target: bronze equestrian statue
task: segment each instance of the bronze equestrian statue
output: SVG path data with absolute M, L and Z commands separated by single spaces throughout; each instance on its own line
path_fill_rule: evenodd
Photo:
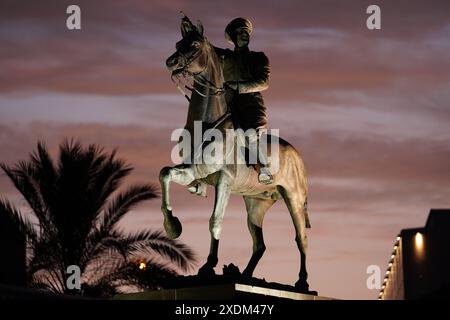
M 310 228 L 307 207 L 307 194 L 308 190 L 305 166 L 299 152 L 285 140 L 279 138 L 277 145 L 273 145 L 274 137 L 268 135 L 267 155 L 262 157 L 260 170 L 243 162 L 185 163 L 171 167 L 164 167 L 160 173 L 160 179 L 162 194 L 162 211 L 164 215 L 164 225 L 167 235 L 172 238 L 178 238 L 182 231 L 180 220 L 173 215 L 170 200 L 170 181 L 195 188 L 204 184 L 215 186 L 215 204 L 209 223 L 211 238 L 210 251 L 206 263 L 199 269 L 199 274 L 212 274 L 218 261 L 218 247 L 224 214 L 231 193 L 243 196 L 247 212 L 247 224 L 253 240 L 253 253 L 242 275 L 251 277 L 265 250 L 262 228 L 265 213 L 279 198 L 285 201 L 293 222 L 296 234 L 295 240 L 300 253 L 300 265 L 299 278 L 295 285 L 301 292 L 309 292 L 306 264 L 307 241 L 306 228 Z M 247 46 L 252 27 L 247 19 L 239 18 L 232 21 L 227 27 L 226 34 L 236 46 L 234 51 L 216 48 L 210 44 L 204 36 L 201 24 L 195 25 L 184 15 L 181 25 L 182 38 L 176 45 L 176 52 L 166 60 L 167 67 L 173 76 L 186 74 L 194 79 L 185 129 L 193 135 L 195 121 L 201 121 L 207 127 L 218 130 L 237 145 L 239 136 L 235 127 L 258 129 L 265 128 L 267 122 L 264 104 L 260 92 L 266 88 L 269 75 L 269 64 L 264 54 L 249 51 Z M 277 152 L 278 170 L 272 171 L 272 162 L 266 160 Z M 199 146 L 193 146 L 194 150 L 204 147 L 204 140 Z M 224 154 L 229 152 L 223 144 Z M 259 139 L 260 133 L 253 136 Z M 243 155 L 239 153 L 235 157 L 239 157 Z

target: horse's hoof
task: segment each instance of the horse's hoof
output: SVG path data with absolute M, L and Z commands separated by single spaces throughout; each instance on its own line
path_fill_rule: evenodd
M 215 276 L 216 274 L 213 267 L 210 266 L 206 264 L 200 268 L 197 275 L 200 277 L 210 278 Z
M 193 194 L 203 197 L 207 197 L 206 192 L 207 194 L 207 187 L 205 183 L 201 182 L 198 183 L 192 186 L 188 187 L 188 191 Z
M 242 277 L 246 279 L 251 279 L 253 276 L 253 272 L 247 271 L 245 268 L 244 271 L 242 273 Z
M 295 284 L 296 291 L 306 294 L 318 296 L 318 292 L 316 291 L 310 291 L 309 289 L 309 285 L 307 282 L 307 281 L 302 280 L 298 280 Z
M 174 239 L 178 238 L 181 235 L 182 231 L 182 227 L 181 223 L 177 217 L 170 217 L 172 218 L 164 219 L 164 226 L 166 233 L 169 238 Z
M 299 292 L 303 292 L 305 293 L 309 292 L 309 284 L 304 280 L 299 280 L 295 283 L 295 287 Z
M 197 192 L 197 186 L 190 186 L 190 188 L 189 186 L 187 190 L 191 193 L 194 194 L 198 193 Z

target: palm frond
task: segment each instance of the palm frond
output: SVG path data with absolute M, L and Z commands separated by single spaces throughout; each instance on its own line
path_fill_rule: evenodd
M 84 292 L 89 294 L 110 295 L 117 291 L 121 285 L 129 285 L 140 288 L 157 287 L 159 282 L 176 274 L 175 269 L 189 270 L 195 261 L 194 254 L 187 246 L 176 240 L 169 239 L 160 232 L 150 230 L 127 234 L 118 230 L 117 224 L 125 215 L 142 201 L 156 198 L 159 194 L 158 187 L 152 184 L 135 184 L 120 192 L 117 192 L 124 178 L 134 169 L 123 160 L 116 158 L 116 150 L 108 154 L 99 145 L 92 144 L 85 148 L 77 141 L 66 139 L 60 144 L 58 161 L 54 164 L 44 143 L 39 141 L 36 151 L 30 154 L 30 160 L 18 162 L 13 168 L 0 162 L 0 166 L 26 201 L 39 221 L 38 229 L 7 200 L 0 199 L 0 213 L 8 216 L 28 238 L 27 278 L 30 285 L 61 293 L 65 291 L 66 267 L 74 264 L 80 267 Z M 144 257 L 151 269 L 141 270 L 137 268 L 134 259 Z M 160 257 L 164 263 L 159 262 Z
M 140 289 L 155 289 L 164 288 L 172 279 L 178 275 L 176 271 L 166 264 L 158 262 L 152 259 L 143 259 L 136 256 L 136 260 L 125 263 L 113 274 L 112 279 L 118 287 L 125 286 L 134 286 Z M 140 269 L 139 265 L 143 262 L 145 263 L 145 267 Z M 111 278 L 108 278 L 111 282 Z
M 88 243 L 85 247 L 80 265 L 84 267 L 92 261 L 98 258 L 106 256 L 111 258 L 118 254 L 125 260 L 129 254 L 129 250 L 124 245 L 115 235 L 110 235 L 103 237 L 101 236 L 97 239 L 91 239 L 96 237 L 98 233 L 90 234 L 90 238 L 88 238 Z
M 145 200 L 148 200 L 159 197 L 158 188 L 153 184 L 140 184 L 138 185 L 133 185 L 124 191 L 119 194 L 108 204 L 104 213 L 101 218 L 100 223 L 100 230 L 108 230 L 113 228 L 128 211 L 141 202 Z
M 16 188 L 22 195 L 39 221 L 41 227 L 49 231 L 51 228 L 51 221 L 48 217 L 45 206 L 41 197 L 40 190 L 37 183 L 34 179 L 35 169 L 32 164 L 24 161 L 19 161 L 15 168 L 12 168 L 3 163 L 0 163 L 1 168 L 13 183 Z
M 30 255 L 27 264 L 27 274 L 32 275 L 43 270 L 56 269 L 60 267 L 61 263 L 61 258 L 63 255 L 62 249 L 58 240 L 58 238 L 49 238 L 45 236 L 41 238 L 38 242 L 33 245 L 32 250 L 32 255 Z
M 164 287 L 166 283 L 178 275 L 176 271 L 167 264 L 161 263 L 149 258 L 145 259 L 141 257 L 137 256 L 133 259 L 128 261 L 117 261 L 113 264 L 110 265 L 106 272 L 98 273 L 94 281 L 89 281 L 88 285 L 95 287 L 104 283 L 113 284 L 117 290 L 121 287 L 125 286 L 130 287 L 136 287 L 140 289 L 154 289 Z M 139 265 L 143 262 L 145 263 L 145 267 L 140 269 Z
M 34 280 L 29 282 L 28 286 L 31 288 L 35 289 L 39 289 L 52 292 L 59 292 L 59 290 L 52 286 L 45 278 L 42 277 L 38 279 L 34 279 Z
M 57 293 L 64 293 L 64 284 L 61 279 L 60 275 L 58 275 L 56 270 L 52 269 L 48 270 L 44 270 L 40 272 L 35 274 L 32 276 L 28 285 L 31 287 L 35 287 L 44 288 L 52 292 Z
M 141 253 L 154 254 L 155 252 L 172 262 L 176 264 L 183 270 L 190 270 L 195 265 L 195 256 L 192 250 L 187 246 L 177 240 L 174 240 L 167 237 L 160 231 L 152 231 L 146 230 L 127 235 L 121 238 L 122 245 L 128 248 L 128 251 L 134 254 Z
M 93 177 L 90 189 L 97 191 L 99 204 L 103 205 L 107 199 L 118 187 L 124 178 L 130 174 L 133 169 L 133 167 L 129 165 L 123 160 L 115 158 L 116 151 L 114 150 L 108 158 L 106 155 L 99 155 L 92 165 L 92 175 Z
M 39 239 L 38 234 L 33 224 L 27 218 L 22 215 L 20 211 L 16 208 L 6 199 L 0 199 L 0 214 L 7 216 L 9 220 L 11 220 L 18 228 L 21 233 L 25 236 L 33 243 L 37 243 Z
M 46 208 L 52 208 L 54 203 L 56 194 L 55 194 L 58 175 L 54 164 L 49 154 L 46 146 L 43 141 L 38 141 L 37 150 L 36 152 L 31 153 L 30 157 L 31 157 L 30 165 L 33 170 L 28 173 L 34 178 L 34 179 L 39 189 L 39 193 L 42 203 L 46 205 Z
M 88 283 L 92 284 L 106 278 L 114 273 L 124 264 L 128 263 L 128 260 L 122 256 L 118 255 L 117 252 L 111 251 L 111 254 L 106 254 L 98 256 L 89 261 L 89 263 L 86 267 L 85 272 L 83 276 Z

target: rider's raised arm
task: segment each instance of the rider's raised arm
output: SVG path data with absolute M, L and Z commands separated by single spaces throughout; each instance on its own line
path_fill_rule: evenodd
M 239 93 L 246 93 L 259 92 L 265 90 L 269 87 L 270 67 L 269 61 L 266 55 L 262 52 L 257 52 L 254 56 L 255 62 L 256 67 L 253 73 L 253 79 L 248 80 L 244 80 L 238 81 L 238 85 L 237 90 L 238 88 Z

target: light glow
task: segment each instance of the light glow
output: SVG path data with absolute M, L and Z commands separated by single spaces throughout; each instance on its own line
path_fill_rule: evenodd
M 415 236 L 415 244 L 416 248 L 418 251 L 422 251 L 423 249 L 424 243 L 424 239 L 423 235 L 419 232 L 417 232 Z

